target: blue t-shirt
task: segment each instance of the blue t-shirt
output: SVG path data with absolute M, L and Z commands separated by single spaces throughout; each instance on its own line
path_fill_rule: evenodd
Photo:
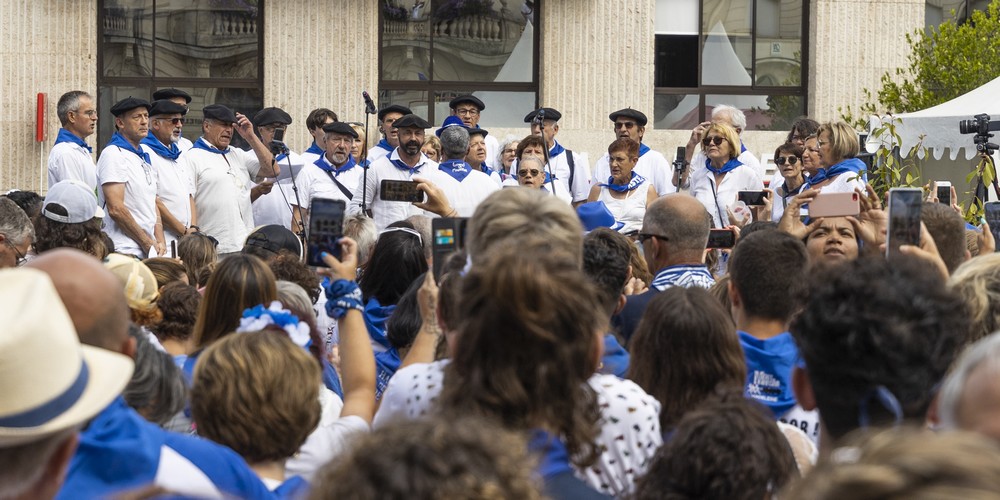
M 624 379 L 630 362 L 630 355 L 621 345 L 613 334 L 606 334 L 604 337 L 604 353 L 602 357 L 602 366 L 599 371 L 604 374 L 610 374 Z
M 758 339 L 743 331 L 738 331 L 740 342 L 744 350 L 748 373 L 745 389 L 746 396 L 754 399 L 767 406 L 772 412 L 775 418 L 779 418 L 795 406 L 796 400 L 791 384 L 792 371 L 798 357 L 798 349 L 790 333 L 786 332 L 765 340 Z

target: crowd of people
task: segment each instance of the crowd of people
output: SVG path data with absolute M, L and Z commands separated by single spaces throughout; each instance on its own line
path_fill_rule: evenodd
M 50 155 L 47 193 L 13 190 L 0 198 L 0 319 L 8 325 L 0 343 L 0 498 L 746 498 L 1000 498 L 1000 390 L 1000 263 L 988 225 L 973 226 L 930 193 L 922 206 L 920 240 L 886 256 L 887 204 L 868 183 L 856 133 L 846 123 L 798 119 L 776 151 L 773 177 L 739 139 L 747 120 L 737 108 L 720 106 L 692 130 L 685 156 L 671 161 L 642 142 L 648 118 L 636 109 L 615 110 L 607 154 L 593 164 L 556 141 L 560 111 L 543 107 L 526 115 L 532 135 L 497 139 L 479 124 L 486 105 L 471 94 L 450 101 L 451 115 L 437 128 L 401 105 L 378 110 L 380 141 L 368 150 L 364 127 L 321 107 L 305 118 L 314 143 L 300 155 L 277 140 L 294 120 L 273 106 L 249 117 L 217 103 L 203 108 L 202 134 L 193 142 L 181 137 L 190 95 L 164 88 L 148 101 L 130 96 L 111 107 L 116 131 L 95 162 L 87 142 L 98 118 L 92 95 L 74 90 L 58 100 L 61 130 Z M 342 200 L 346 209 L 337 246 L 309 256 L 304 236 L 316 199 Z M 858 215 L 808 218 L 808 205 L 823 193 L 855 193 Z M 433 218 L 467 218 L 461 248 L 445 256 L 434 251 Z M 384 180 L 414 181 L 423 201 L 390 201 L 380 194 Z M 712 229 L 733 233 L 735 245 L 710 249 Z M 763 204 L 747 206 L 737 194 L 764 191 Z M 236 133 L 251 149 L 230 145 Z

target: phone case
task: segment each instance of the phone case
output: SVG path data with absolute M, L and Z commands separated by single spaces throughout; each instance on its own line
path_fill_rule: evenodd
M 860 212 L 860 201 L 857 193 L 819 193 L 815 199 L 808 204 L 809 215 L 811 218 L 826 217 L 857 216 Z

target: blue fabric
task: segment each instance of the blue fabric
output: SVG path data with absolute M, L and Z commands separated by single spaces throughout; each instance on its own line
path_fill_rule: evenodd
M 150 485 L 156 477 L 160 464 L 161 448 L 165 446 L 172 449 L 202 471 L 224 495 L 239 498 L 267 499 L 275 497 L 236 453 L 225 447 L 204 439 L 166 431 L 144 419 L 127 405 L 122 397 L 118 397 L 92 421 L 80 435 L 79 446 L 69 465 L 65 482 L 56 498 L 63 499 L 92 498 L 107 498 L 124 490 Z
M 448 160 L 439 164 L 439 170 L 447 174 L 459 182 L 461 182 L 471 173 L 471 166 L 463 160 L 459 159 L 457 160 Z
M 425 163 L 421 163 L 413 167 L 411 167 L 401 160 L 399 159 L 390 159 L 390 162 L 397 168 L 401 170 L 406 171 L 411 175 L 419 173 L 420 168 L 422 168 Z
M 480 170 L 487 175 L 491 177 L 494 172 L 495 171 L 484 163 L 480 165 Z
M 181 152 L 175 143 L 171 142 L 169 146 L 165 146 L 160 140 L 155 137 L 151 131 L 150 131 L 147 136 L 139 142 L 149 147 L 159 156 L 175 162 L 181 153 Z
M 365 306 L 363 313 L 365 323 L 371 340 L 388 349 L 393 348 L 386 337 L 386 325 L 389 318 L 395 309 L 395 305 L 382 306 L 376 298 L 372 297 Z
M 339 376 L 334 368 L 325 357 L 321 360 L 322 368 L 322 380 L 325 387 L 336 394 L 343 399 L 343 390 Z
M 670 266 L 659 271 L 654 277 L 649 287 L 662 291 L 673 286 L 680 286 L 685 288 L 696 286 L 707 289 L 711 287 L 715 282 L 714 278 L 708 270 L 707 266 L 702 264 L 698 265 L 680 265 Z
M 85 148 L 92 153 L 93 151 L 91 147 L 81 138 L 63 128 L 60 128 L 55 141 L 54 145 L 66 142 L 76 144 Z
M 357 164 L 352 155 L 348 155 L 348 160 L 340 167 L 335 167 L 325 159 L 325 155 L 321 155 L 313 164 L 317 166 L 323 170 L 331 173 L 336 177 L 356 166 Z
M 642 156 L 651 150 L 652 149 L 648 146 L 642 143 L 640 143 L 638 156 L 641 158 Z
M 630 355 L 618 341 L 616 337 L 612 334 L 606 334 L 604 337 L 604 353 L 602 359 L 603 366 L 600 370 L 601 373 L 614 375 L 620 378 L 624 378 L 628 368 L 630 360 Z
M 376 145 L 376 147 L 378 147 L 390 153 L 392 152 L 394 148 L 389 144 L 385 138 L 382 138 Z
M 294 476 L 287 479 L 273 491 L 275 497 L 282 499 L 298 499 L 305 498 L 309 492 L 310 486 L 306 480 L 300 476 Z
M 549 157 L 554 158 L 561 154 L 565 152 L 565 148 L 560 145 L 557 141 L 553 141 L 555 145 L 549 150 Z
M 376 368 L 376 398 L 380 399 L 391 378 L 401 365 L 401 359 L 398 352 L 395 348 L 390 348 L 389 350 L 375 354 Z
M 768 407 L 776 418 L 781 417 L 795 406 L 796 402 L 791 383 L 792 371 L 798 357 L 798 349 L 790 333 L 786 332 L 765 340 L 758 339 L 743 331 L 738 331 L 738 335 L 745 354 L 747 365 L 748 375 L 745 387 L 745 393 L 747 397 L 754 399 Z
M 364 312 L 362 293 L 356 281 L 351 281 L 343 279 L 337 279 L 334 282 L 325 277 L 321 285 L 325 292 L 327 299 L 326 306 L 326 313 L 330 318 L 339 319 L 343 318 L 350 309 L 355 309 Z
M 106 146 L 115 146 L 126 151 L 133 153 L 143 160 L 147 164 L 151 163 L 149 155 L 140 149 L 132 146 L 119 132 L 115 132 Z
M 531 435 L 529 439 L 528 446 L 529 452 L 541 455 L 538 465 L 537 473 L 544 479 L 552 477 L 560 473 L 568 472 L 572 472 L 568 453 L 566 448 L 562 441 L 543 430 L 536 429 L 531 431 Z
M 177 367 L 183 371 L 188 355 L 186 354 L 179 354 L 177 355 L 173 355 L 172 357 Z
M 305 153 L 309 153 L 316 154 L 320 156 L 324 156 L 324 150 L 319 147 L 314 140 L 309 147 L 305 152 Z
M 864 162 L 856 158 L 849 158 L 826 169 L 820 168 L 815 175 L 811 176 L 806 179 L 806 183 L 811 187 L 829 179 L 832 179 L 844 173 L 852 173 L 859 174 L 866 169 Z
M 200 349 L 199 351 L 189 354 L 185 360 L 182 369 L 183 374 L 188 385 L 190 387 L 193 381 L 193 371 L 196 364 L 197 360 L 201 353 Z
M 743 165 L 737 158 L 732 158 L 724 164 L 721 168 L 717 168 L 712 165 L 710 159 L 706 159 L 706 168 L 712 172 L 717 175 L 726 173 L 731 171 Z
M 620 193 L 628 192 L 637 189 L 647 179 L 633 171 L 631 173 L 630 181 L 625 185 L 617 185 L 613 183 L 613 176 L 609 176 L 607 184 L 600 184 L 601 186 Z
M 204 141 L 203 137 L 199 137 L 193 144 L 193 148 L 198 149 L 204 150 L 212 153 L 224 155 L 229 152 L 231 148 L 228 147 L 224 150 L 220 150 L 215 148 L 211 146 L 205 141 Z

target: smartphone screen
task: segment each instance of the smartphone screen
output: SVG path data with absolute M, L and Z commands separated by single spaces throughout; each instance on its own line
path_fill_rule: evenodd
M 432 236 L 433 272 L 436 280 L 440 280 L 445 263 L 449 256 L 454 252 L 464 249 L 465 230 L 468 218 L 436 218 L 432 221 Z
M 764 191 L 738 191 L 738 200 L 743 202 L 749 206 L 764 206 L 767 193 Z
M 988 202 L 984 204 L 985 218 L 990 227 L 990 230 L 994 237 L 995 241 L 1000 241 L 1000 202 Z
M 274 130 L 273 141 L 282 142 L 284 141 L 285 130 L 287 130 L 283 127 L 279 127 Z
M 424 201 L 424 193 L 418 189 L 416 181 L 407 181 L 382 179 L 380 189 L 380 199 L 384 201 L 419 202 Z
M 939 202 L 948 206 L 952 206 L 951 193 L 951 186 L 950 182 L 938 182 L 936 185 L 936 196 Z
M 918 188 L 892 188 L 889 193 L 888 222 L 886 246 L 887 255 L 898 253 L 900 245 L 919 245 L 920 237 L 920 226 L 922 195 L 922 190 Z
M 716 249 L 725 249 L 732 248 L 735 244 L 736 239 L 734 231 L 727 229 L 711 229 L 709 235 L 708 242 L 705 248 Z
M 318 267 L 327 267 L 319 255 L 323 252 L 327 252 L 340 259 L 340 249 L 338 242 L 343 234 L 343 222 L 346 205 L 343 200 L 335 200 L 323 198 L 313 198 L 310 203 L 309 224 L 307 238 L 307 265 Z

